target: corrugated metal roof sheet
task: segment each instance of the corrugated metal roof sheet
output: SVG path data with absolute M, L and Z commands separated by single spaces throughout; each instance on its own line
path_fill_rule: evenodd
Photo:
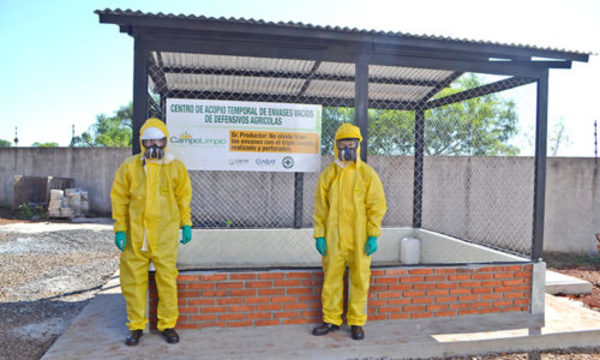
M 166 13 L 145 13 L 141 11 L 126 10 L 116 9 L 112 10 L 108 8 L 104 10 L 96 10 L 95 13 L 99 15 L 117 15 L 152 18 L 173 19 L 195 20 L 208 22 L 231 23 L 257 25 L 264 25 L 280 27 L 320 30 L 344 33 L 352 33 L 357 34 L 389 36 L 427 40 L 436 40 L 486 45 L 511 46 L 526 49 L 557 51 L 590 55 L 592 52 L 585 52 L 577 50 L 571 50 L 547 47 L 541 47 L 529 44 L 511 43 L 504 43 L 481 40 L 469 39 L 427 34 L 416 34 L 401 32 L 370 30 L 336 26 L 323 26 L 290 21 L 286 22 L 276 22 L 250 18 L 251 19 L 228 17 L 230 18 L 222 17 L 217 18 L 213 17 Z

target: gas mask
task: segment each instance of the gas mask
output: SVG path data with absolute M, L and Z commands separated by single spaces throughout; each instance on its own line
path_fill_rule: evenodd
M 145 159 L 154 160 L 160 160 L 163 158 L 164 154 L 164 146 L 159 146 L 156 144 L 151 145 L 153 146 L 147 147 L 146 148 L 144 153 L 144 157 Z
M 356 161 L 357 157 L 358 139 L 342 139 L 337 142 L 338 152 L 338 157 L 340 161 Z

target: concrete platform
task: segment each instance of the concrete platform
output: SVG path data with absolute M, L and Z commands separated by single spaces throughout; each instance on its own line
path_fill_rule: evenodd
M 546 270 L 545 291 L 550 294 L 588 294 L 592 292 L 593 286 L 590 282 L 560 273 L 548 270 Z
M 600 335 L 600 313 L 584 308 L 577 302 L 546 294 L 545 325 L 542 329 L 526 329 L 499 330 L 511 328 L 511 322 L 523 324 L 510 314 L 441 319 L 409 320 L 390 323 L 372 322 L 365 327 L 366 337 L 363 341 L 354 341 L 349 338 L 349 330 L 345 327 L 335 333 L 320 338 L 310 335 L 312 325 L 251 328 L 209 328 L 201 330 L 180 330 L 181 343 L 169 346 L 157 333 L 146 333 L 137 347 L 127 347 L 123 342 L 127 332 L 124 300 L 120 291 L 119 278 L 116 274 L 44 355 L 42 359 L 137 359 L 158 358 L 181 359 L 193 358 L 210 359 L 315 359 L 440 357 L 444 356 L 477 354 L 506 351 L 526 351 L 561 348 L 598 346 Z M 492 328 L 498 331 L 485 331 Z

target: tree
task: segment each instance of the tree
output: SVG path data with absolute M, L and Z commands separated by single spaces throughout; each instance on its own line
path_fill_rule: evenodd
M 84 132 L 79 136 L 75 136 L 71 142 L 71 146 L 80 147 L 124 147 L 131 146 L 132 142 L 132 126 L 133 104 L 131 101 L 128 105 L 122 106 L 110 117 L 104 114 L 100 114 L 96 116 L 96 123 L 90 126 L 89 130 Z
M 0 147 L 11 147 L 12 145 L 13 144 L 9 141 L 2 139 L 0 139 Z
M 506 144 L 517 132 L 517 118 L 514 101 L 505 99 L 496 94 L 491 94 L 425 111 L 425 155 L 516 155 L 520 152 L 517 147 Z M 369 135 L 368 153 L 387 155 L 413 155 L 414 148 L 415 111 L 368 109 Z M 341 122 L 354 122 L 354 108 L 323 108 L 323 134 L 322 139 L 323 153 L 332 153 L 333 133 Z M 475 75 L 459 78 L 451 88 L 446 88 L 435 97 L 443 97 L 482 85 L 482 81 Z
M 571 143 L 568 135 L 566 131 L 565 125 L 561 117 L 554 125 L 552 129 L 548 143 L 550 156 L 556 157 L 558 155 L 559 149 L 562 144 L 568 145 Z
M 46 142 L 44 143 L 36 142 L 31 145 L 34 147 L 42 147 L 46 148 L 51 147 L 57 147 L 60 145 L 56 142 Z

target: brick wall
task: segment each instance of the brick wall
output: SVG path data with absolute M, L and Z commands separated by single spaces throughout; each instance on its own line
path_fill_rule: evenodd
M 528 264 L 475 267 L 442 267 L 410 268 L 402 267 L 372 270 L 371 285 L 368 304 L 369 321 L 453 316 L 508 312 L 528 312 L 530 308 L 532 265 Z M 178 278 L 180 316 L 177 327 L 181 329 L 199 329 L 205 327 L 241 327 L 317 323 L 321 321 L 321 303 L 320 298 L 323 276 L 321 270 L 235 272 L 234 271 L 181 273 Z M 150 315 L 151 327 L 155 329 L 157 296 L 153 273 L 150 273 Z

